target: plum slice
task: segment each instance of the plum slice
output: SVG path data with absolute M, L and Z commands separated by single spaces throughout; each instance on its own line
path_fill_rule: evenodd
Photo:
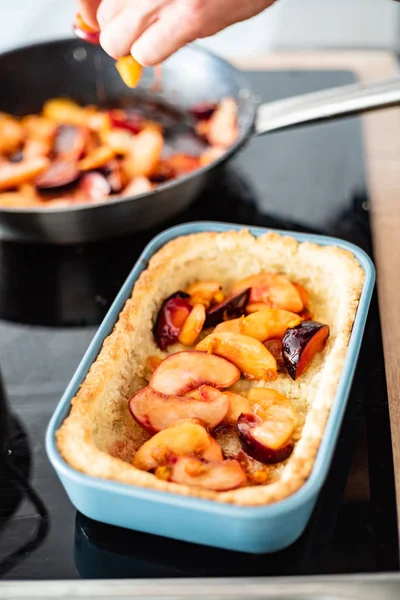
M 192 310 L 188 316 L 181 330 L 178 338 L 181 343 L 186 346 L 192 346 L 196 341 L 198 337 L 201 332 L 206 318 L 206 314 L 205 309 L 203 304 L 195 304 Z
M 285 363 L 283 358 L 282 347 L 282 339 L 278 338 L 272 338 L 264 342 L 265 347 L 269 350 L 276 360 L 277 362 L 278 368 L 285 368 Z
M 53 150 L 55 155 L 58 160 L 67 161 L 79 160 L 83 155 L 88 136 L 88 130 L 81 126 L 63 124 L 59 126 L 56 131 L 53 146 Z
M 155 390 L 164 394 L 180 396 L 204 384 L 217 388 L 228 388 L 240 378 L 240 371 L 236 366 L 224 358 L 216 355 L 205 352 L 197 351 L 182 351 L 170 355 L 158 366 L 151 377 L 149 385 Z
M 79 187 L 87 199 L 95 201 L 97 200 L 101 200 L 108 196 L 111 192 L 111 187 L 109 183 L 105 177 L 100 173 L 94 172 L 90 172 L 83 175 L 80 181 Z
M 20 162 L 16 163 L 5 162 L 0 164 L 0 191 L 1 191 L 16 187 L 26 182 L 29 182 L 37 176 L 46 171 L 50 163 L 49 159 L 45 157 L 38 157 L 28 160 L 24 160 Z
M 157 432 L 167 428 L 175 422 L 182 419 L 191 418 L 197 419 L 203 423 L 211 430 L 221 423 L 227 412 L 229 404 L 228 398 L 218 391 L 212 388 L 203 390 L 200 387 L 198 400 L 190 396 L 185 397 L 169 396 L 160 393 L 147 386 L 134 395 L 129 402 L 129 409 L 131 414 L 140 425 L 151 432 Z
M 226 298 L 221 302 L 212 306 L 208 310 L 204 327 L 209 327 L 218 325 L 220 322 L 225 321 L 239 317 L 245 313 L 245 309 L 249 299 L 250 289 L 241 290 L 239 293 L 234 293 Z
M 128 113 L 122 111 L 118 111 L 114 110 L 109 112 L 109 115 L 111 127 L 125 129 L 136 135 L 143 129 L 143 117 L 139 114 L 132 111 Z
M 293 328 L 288 329 L 285 334 L 282 341 L 283 356 L 287 371 L 291 378 L 295 380 L 303 374 L 308 368 L 313 358 L 316 354 L 324 349 L 330 333 L 328 325 L 313 321 L 303 321 L 301 324 Z
M 82 16 L 78 13 L 75 17 L 73 25 L 73 30 L 75 35 L 80 39 L 89 43 L 96 45 L 100 45 L 100 31 L 96 30 L 92 28 L 83 20 Z
M 189 113 L 198 121 L 208 120 L 216 110 L 218 105 L 212 102 L 198 102 L 189 109 Z
M 226 414 L 224 418 L 223 423 L 227 425 L 236 425 L 239 417 L 242 413 L 246 414 L 250 412 L 250 408 L 246 398 L 240 395 L 233 392 L 228 391 L 224 391 L 223 394 L 227 397 L 229 402 L 229 406 Z
M 295 313 L 280 309 L 266 308 L 249 315 L 242 320 L 240 324 L 240 330 L 242 334 L 252 337 L 260 341 L 264 341 L 270 338 L 282 338 L 288 328 L 292 328 L 300 324 L 301 318 Z
M 165 350 L 169 345 L 177 342 L 179 335 L 184 324 L 192 309 L 190 302 L 190 296 L 184 292 L 178 291 L 167 298 L 163 303 L 160 309 L 153 332 L 157 344 L 161 350 Z
M 277 448 L 271 448 L 265 440 L 264 429 L 268 433 L 271 428 L 271 423 L 265 422 L 259 417 L 253 414 L 241 414 L 238 420 L 237 424 L 240 440 L 246 452 L 256 460 L 265 463 L 274 463 L 281 462 L 287 458 L 291 453 L 294 446 L 293 441 L 289 440 L 285 445 Z
M 218 462 L 211 462 L 203 461 L 197 458 L 183 457 L 172 458 L 169 464 L 171 470 L 170 481 L 180 484 L 190 486 L 195 486 L 207 489 L 221 492 L 236 489 L 246 484 L 247 478 L 245 473 L 237 460 L 233 459 L 229 459 Z
M 237 366 L 246 378 L 260 380 L 274 380 L 277 376 L 277 364 L 275 359 L 260 341 L 245 335 L 228 332 L 212 333 L 205 338 L 196 346 L 197 350 L 203 350 L 221 356 L 230 361 Z
M 211 303 L 213 301 L 222 301 L 223 297 L 221 290 L 221 285 L 219 281 L 215 280 L 204 280 L 202 281 L 198 281 L 192 284 L 186 289 L 186 293 L 187 293 L 191 296 L 192 302 L 197 303 L 203 303 L 207 308 Z
M 273 308 L 280 308 L 291 312 L 298 313 L 304 308 L 303 302 L 299 290 L 291 283 L 287 277 L 281 274 L 264 272 L 257 275 L 250 276 L 234 284 L 232 291 L 237 293 L 250 287 L 251 291 L 249 299 L 249 304 L 258 303 L 262 302 Z
M 134 458 L 133 464 L 137 469 L 148 471 L 156 469 L 159 465 L 165 465 L 172 456 L 197 456 L 209 460 L 216 461 L 223 460 L 222 450 L 218 444 L 206 430 L 203 426 L 194 422 L 186 421 L 178 422 L 172 426 L 157 433 L 142 445 L 137 452 Z
M 297 412 L 289 399 L 275 390 L 266 388 L 252 388 L 248 395 L 248 401 L 251 406 L 252 412 L 245 415 L 241 415 L 238 420 L 238 429 L 243 446 L 250 455 L 262 462 L 279 462 L 285 459 L 290 453 L 293 447 L 292 438 L 298 422 Z
M 65 187 L 74 183 L 79 179 L 80 175 L 76 161 L 54 161 L 46 171 L 45 171 L 36 178 L 35 183 L 38 190 L 43 191 L 50 191 Z

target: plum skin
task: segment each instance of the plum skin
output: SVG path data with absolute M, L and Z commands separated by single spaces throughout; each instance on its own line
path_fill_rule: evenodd
M 158 346 L 161 350 L 165 350 L 171 344 L 177 342 L 181 328 L 173 322 L 174 308 L 183 309 L 187 308 L 188 314 L 192 311 L 192 307 L 189 301 L 190 296 L 184 292 L 178 291 L 167 298 L 163 303 L 159 311 L 156 322 L 153 329 L 153 334 Z
M 241 414 L 237 422 L 237 426 L 241 443 L 246 453 L 259 462 L 270 464 L 281 462 L 287 458 L 292 452 L 294 445 L 293 441 L 289 440 L 283 447 L 275 449 L 269 448 L 261 443 L 252 436 L 251 430 L 258 426 L 261 426 L 263 422 L 261 418 L 254 414 Z
M 313 321 L 305 321 L 296 327 L 287 329 L 282 340 L 282 353 L 286 368 L 289 375 L 294 380 L 305 372 L 315 354 L 323 349 L 330 332 L 328 325 Z
M 220 322 L 240 317 L 241 315 L 245 314 L 245 309 L 248 302 L 251 290 L 249 288 L 233 296 L 228 297 L 221 302 L 209 308 L 207 312 L 206 320 L 204 324 L 204 328 L 218 325 Z

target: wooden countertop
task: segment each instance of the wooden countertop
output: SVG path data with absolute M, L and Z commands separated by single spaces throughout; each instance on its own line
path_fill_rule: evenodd
M 397 511 L 400 524 L 400 323 L 399 313 L 400 307 L 400 109 L 396 107 L 367 114 L 362 117 L 364 133 L 367 168 L 367 179 L 369 194 L 378 292 L 390 413 L 393 454 L 396 483 Z M 380 51 L 319 51 L 317 52 L 279 53 L 251 58 L 235 63 L 242 68 L 256 70 L 306 69 L 311 70 L 350 70 L 363 82 L 395 77 L 400 74 L 395 55 Z

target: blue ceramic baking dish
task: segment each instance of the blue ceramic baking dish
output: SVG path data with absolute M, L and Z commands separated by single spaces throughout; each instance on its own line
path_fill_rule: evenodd
M 170 228 L 153 239 L 144 250 L 109 310 L 64 394 L 49 424 L 46 437 L 46 447 L 49 458 L 74 506 L 83 514 L 98 521 L 131 529 L 195 543 L 251 553 L 264 553 L 276 551 L 288 546 L 300 537 L 310 517 L 329 468 L 346 405 L 358 356 L 375 279 L 375 268 L 368 256 L 356 246 L 335 238 L 291 232 L 277 231 L 282 234 L 291 235 L 299 241 L 310 241 L 323 245 L 336 245 L 352 252 L 365 272 L 365 280 L 342 373 L 323 439 L 310 476 L 301 489 L 286 499 L 264 507 L 242 507 L 152 490 L 92 477 L 77 471 L 64 461 L 56 446 L 55 433 L 69 413 L 71 400 L 75 395 L 99 352 L 105 338 L 110 334 L 127 299 L 139 275 L 146 267 L 151 256 L 165 244 L 178 236 L 205 231 L 219 232 L 246 227 L 256 236 L 266 233 L 267 229 L 226 223 L 194 222 Z

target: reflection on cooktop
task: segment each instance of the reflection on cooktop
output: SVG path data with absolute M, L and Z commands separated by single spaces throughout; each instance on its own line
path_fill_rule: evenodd
M 239 167 L 222 169 L 211 186 L 187 212 L 160 227 L 138 234 L 102 243 L 52 247 L 11 243 L 0 243 L 0 318 L 23 323 L 59 326 L 79 326 L 100 323 L 111 303 L 145 245 L 159 232 L 172 225 L 189 221 L 204 220 L 227 221 L 237 223 L 246 223 L 279 229 L 324 233 L 324 228 L 317 229 L 270 214 L 264 214 L 245 178 L 239 174 Z M 354 196 L 344 211 L 332 217 L 330 233 L 346 239 L 356 240 L 364 247 L 369 243 L 365 196 Z
M 31 453 L 27 436 L 20 421 L 10 413 L 5 394 L 4 386 L 0 376 L 0 516 L 0 535 L 3 528 L 7 530 L 1 534 L 7 536 L 0 557 L 0 577 L 5 575 L 39 546 L 46 536 L 49 524 L 47 510 L 40 498 L 29 482 L 31 463 Z M 32 530 L 28 530 L 22 540 L 19 534 L 15 535 L 13 528 L 8 526 L 10 519 L 24 501 L 28 501 L 33 507 L 36 512 L 35 518 L 36 524 Z

